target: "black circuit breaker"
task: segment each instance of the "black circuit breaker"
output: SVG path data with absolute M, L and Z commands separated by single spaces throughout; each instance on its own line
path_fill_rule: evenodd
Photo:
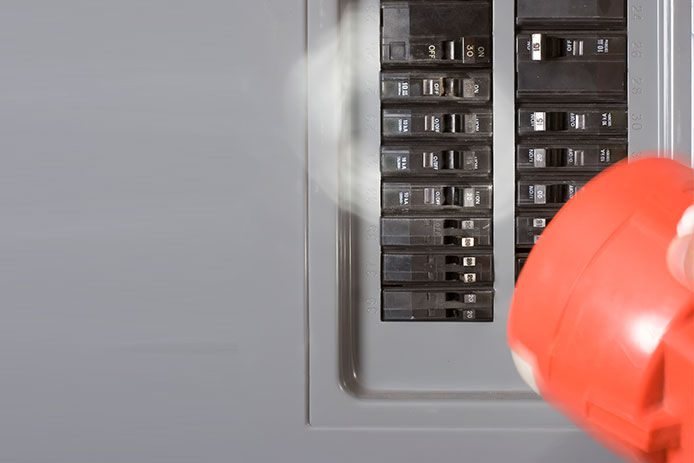
M 382 5 L 382 64 L 384 68 L 395 65 L 406 65 L 435 66 L 439 72 L 463 65 L 491 65 L 491 7 L 488 1 L 476 1 L 404 2 L 383 0 Z
M 492 228 L 493 188 L 491 178 L 493 167 L 492 127 L 492 8 L 490 1 L 394 1 L 382 0 L 381 82 L 382 126 L 381 172 L 382 316 L 382 321 L 422 321 L 487 322 L 493 320 L 493 270 Z
M 555 31 L 522 33 L 517 36 L 517 94 L 522 97 L 551 100 L 573 97 L 581 101 L 601 101 L 606 98 L 611 99 L 618 99 L 623 96 L 626 88 L 626 55 L 627 43 L 625 34 L 614 32 L 607 33 Z
M 494 293 L 490 290 L 480 290 L 472 291 L 445 289 L 408 289 L 386 288 L 383 292 L 383 319 L 394 321 L 424 320 L 435 321 L 465 321 L 472 322 L 480 320 L 486 321 L 493 319 L 493 311 Z
M 626 93 L 628 40 L 626 26 L 626 0 L 591 0 L 579 1 L 553 0 L 516 0 L 516 65 L 517 141 L 516 160 L 516 273 L 520 271 L 532 246 L 536 243 L 558 209 L 575 195 L 598 172 L 627 157 L 628 114 Z
M 444 145 L 425 144 L 421 145 L 397 146 L 383 147 L 381 154 L 381 172 L 385 176 L 408 178 L 415 175 L 430 178 L 442 178 L 458 176 L 470 177 L 474 176 L 487 177 L 491 174 L 492 161 L 491 146 L 468 144 L 457 145 L 450 144 Z

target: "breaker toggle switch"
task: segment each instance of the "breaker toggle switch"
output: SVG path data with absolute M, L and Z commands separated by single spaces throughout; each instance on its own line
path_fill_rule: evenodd
M 552 167 L 566 167 L 569 163 L 568 157 L 569 159 L 568 149 L 554 148 L 534 148 L 528 154 L 532 153 L 533 162 L 533 166 L 537 168 Z M 583 163 L 584 154 L 583 150 L 575 153 L 574 160 L 576 162 Z
M 480 120 L 476 114 L 445 114 L 441 115 L 436 114 L 424 116 L 424 131 L 428 132 L 445 133 L 475 133 L 479 132 L 480 124 Z
M 473 98 L 480 92 L 480 84 L 473 79 L 447 77 L 437 79 L 423 79 L 423 95 L 428 96 L 439 96 L 463 98 Z
M 461 151 L 449 150 L 444 152 L 444 170 L 459 170 L 472 171 L 476 170 L 476 166 L 478 159 L 473 151 Z
M 486 37 L 463 37 L 460 39 L 454 40 L 450 40 L 443 42 L 443 55 L 441 59 L 449 61 L 461 61 L 465 64 L 486 64 L 490 63 L 490 40 Z
M 530 49 L 532 61 L 540 61 L 561 56 L 563 52 L 564 47 L 561 39 L 549 36 L 540 33 L 536 33 L 531 35 Z M 580 47 L 580 52 L 578 45 L 574 47 L 574 54 L 578 52 L 582 55 L 583 50 L 583 46 L 581 42 Z
M 531 114 L 531 124 L 534 131 L 542 132 L 547 131 L 561 131 L 566 130 L 568 117 L 567 113 L 561 112 L 544 112 L 538 111 Z M 575 121 L 574 125 L 576 130 L 580 130 L 585 129 L 585 114 L 575 115 Z
M 446 150 L 448 151 L 438 152 L 423 153 L 423 166 L 425 169 L 444 170 L 455 170 L 472 171 L 477 170 L 478 159 L 473 151 L 466 151 Z

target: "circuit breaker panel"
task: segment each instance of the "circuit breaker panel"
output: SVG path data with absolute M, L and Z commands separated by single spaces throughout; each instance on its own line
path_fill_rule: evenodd
M 627 133 L 627 25 L 625 0 L 575 2 L 516 0 L 515 73 L 516 125 L 515 166 L 499 162 L 493 144 L 493 96 L 492 4 L 486 1 L 381 1 L 381 237 L 382 321 L 494 321 L 494 199 L 493 169 L 513 169 L 515 173 L 515 274 L 519 272 L 529 251 L 559 208 L 599 171 L 628 156 Z
M 513 0 L 345 0 L 338 16 L 340 35 L 311 35 L 315 57 L 310 91 L 309 178 L 315 184 L 309 195 L 309 324 L 311 347 L 310 420 L 313 425 L 433 428 L 502 428 L 575 429 L 530 391 L 513 365 L 507 345 L 506 326 L 516 278 L 531 250 L 560 208 L 600 172 L 615 163 L 651 150 L 664 154 L 691 151 L 691 5 L 673 0 Z M 332 101 L 341 106 L 334 128 L 325 114 Z M 315 16 L 316 31 L 327 31 L 323 14 Z M 335 76 L 326 75 L 325 59 L 335 60 Z
M 494 293 L 493 228 L 493 187 L 491 178 L 493 166 L 492 61 L 492 27 L 491 4 L 485 1 L 429 2 L 400 2 L 382 1 L 381 67 L 382 141 L 381 149 L 382 205 L 381 233 L 382 321 L 492 321 Z

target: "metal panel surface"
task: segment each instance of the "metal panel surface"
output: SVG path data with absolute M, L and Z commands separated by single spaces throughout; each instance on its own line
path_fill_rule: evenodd
M 372 118 L 355 120 L 354 103 L 368 113 L 369 87 L 355 97 L 343 73 L 364 71 L 377 56 L 367 49 L 362 68 L 345 68 L 341 58 L 377 30 L 378 9 L 373 1 L 299 0 L 165 0 L 102 2 L 79 0 L 5 0 L 0 17 L 0 143 L 3 168 L 0 174 L 0 286 L 2 295 L 0 333 L 0 462 L 96 462 L 422 462 L 611 463 L 619 460 L 525 390 L 511 369 L 503 343 L 504 312 L 510 298 L 513 274 L 513 233 L 511 225 L 513 139 L 502 134 L 513 129 L 512 63 L 513 39 L 512 0 L 495 2 L 497 68 L 510 74 L 495 81 L 496 144 L 507 153 L 496 159 L 495 178 L 501 192 L 496 198 L 497 322 L 463 342 L 482 342 L 489 350 L 488 365 L 474 365 L 480 377 L 436 363 L 428 376 L 378 369 L 377 359 L 357 346 L 370 346 L 384 331 L 365 324 L 355 333 L 353 323 L 369 323 L 368 300 L 350 300 L 363 275 L 349 266 L 356 232 L 369 234 L 370 221 L 351 223 L 352 207 L 369 209 L 360 200 L 344 202 L 354 155 L 374 144 L 368 136 L 353 137 L 354 122 L 368 133 Z M 422 341 L 455 343 L 457 334 L 435 341 L 444 330 L 425 329 Z M 353 307 L 367 308 L 357 320 Z

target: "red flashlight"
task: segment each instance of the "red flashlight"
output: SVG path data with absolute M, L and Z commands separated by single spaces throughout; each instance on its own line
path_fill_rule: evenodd
M 646 159 L 629 163 L 623 162 L 601 174 L 587 185 L 559 211 L 533 248 L 519 277 L 509 316 L 508 341 L 518 369 L 532 387 L 589 432 L 623 455 L 639 461 L 677 463 L 694 463 L 694 293 L 679 283 L 668 271 L 666 261 L 667 247 L 676 234 L 677 222 L 687 207 L 694 203 L 694 170 L 667 159 Z

